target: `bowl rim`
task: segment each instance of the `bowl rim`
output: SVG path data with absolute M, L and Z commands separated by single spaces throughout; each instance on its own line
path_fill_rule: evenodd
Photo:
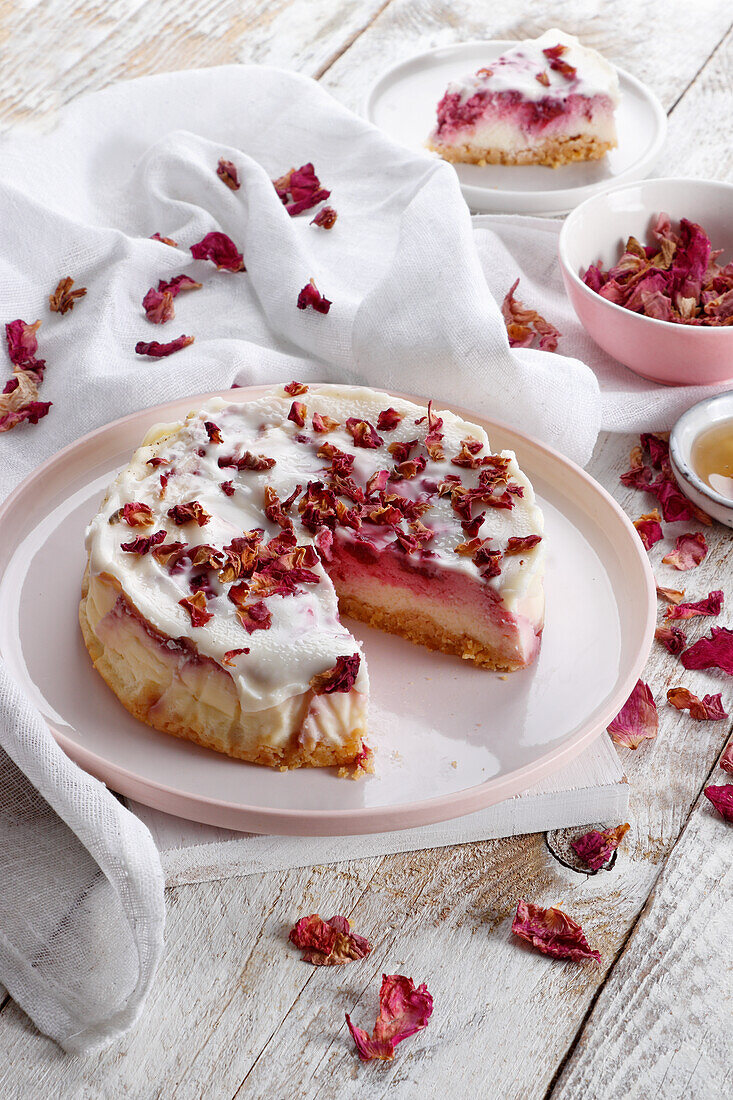
M 732 399 L 733 391 L 727 390 L 722 393 L 707 397 L 694 404 L 681 415 L 675 423 L 670 433 L 669 446 L 670 461 L 673 465 L 677 476 L 686 481 L 699 493 L 717 505 L 727 510 L 733 510 L 733 501 L 719 493 L 705 482 L 696 472 L 692 466 L 691 461 L 683 456 L 679 436 L 685 421 L 692 417 L 704 406 L 709 406 L 725 398 Z M 695 440 L 701 433 L 697 432 L 694 436 Z M 708 427 L 712 426 L 711 422 Z
M 600 203 L 612 194 L 633 188 L 638 188 L 654 184 L 692 184 L 699 187 L 727 190 L 733 199 L 733 182 L 703 179 L 692 177 L 655 177 L 642 180 L 628 181 L 589 197 L 577 206 L 564 220 L 558 238 L 558 256 L 562 272 L 570 279 L 572 283 L 588 301 L 601 302 L 604 306 L 625 316 L 637 318 L 642 322 L 660 327 L 660 331 L 691 332 L 707 335 L 693 337 L 699 340 L 704 338 L 721 340 L 717 334 L 726 331 L 733 333 L 733 326 L 706 326 L 684 325 L 647 316 L 630 310 L 606 299 L 586 285 L 570 263 L 567 253 L 567 244 L 572 232 L 574 220 L 578 219 L 585 208 L 596 202 Z

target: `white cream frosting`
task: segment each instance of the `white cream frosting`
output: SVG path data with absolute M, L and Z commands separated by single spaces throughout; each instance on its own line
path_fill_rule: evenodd
M 265 603 L 272 616 L 272 627 L 247 634 L 215 572 L 210 574 L 212 587 L 220 593 L 206 604 L 213 616 L 204 626 L 192 627 L 188 612 L 177 601 L 191 593 L 184 578 L 169 573 L 150 553 L 142 555 L 121 551 L 121 545 L 165 528 L 166 540 L 223 547 L 245 531 L 263 527 L 266 541 L 281 532 L 262 512 L 264 486 L 273 486 L 282 502 L 297 485 L 320 480 L 329 462 L 316 456 L 317 447 L 326 441 L 354 456 L 353 477 L 361 487 L 375 470 L 392 469 L 394 458 L 386 451 L 389 443 L 425 438 L 426 424 L 415 425 L 426 409 L 366 388 L 319 385 L 295 399 L 307 405 L 306 427 L 301 428 L 287 418 L 293 399 L 280 386 L 258 401 L 228 403 L 216 398 L 178 424 L 156 426 L 110 488 L 105 503 L 86 531 L 91 573 L 114 576 L 131 602 L 150 624 L 169 638 L 190 637 L 199 652 L 221 664 L 227 652 L 244 646 L 251 651 L 228 664 L 244 710 L 259 711 L 307 690 L 312 676 L 333 667 L 337 657 L 360 652 L 360 646 L 339 621 L 335 591 L 320 562 L 309 568 L 321 578 L 318 584 L 301 585 L 295 595 L 267 597 Z M 445 461 L 431 461 L 415 479 L 389 483 L 387 491 L 414 498 L 425 494 L 421 481 L 441 481 L 447 474 L 458 474 L 468 487 L 478 484 L 478 472 L 449 463 L 468 435 L 484 443 L 483 455 L 491 453 L 485 430 L 448 412 L 441 412 Z M 543 521 L 531 487 L 511 452 L 502 452 L 510 457 L 509 478 L 525 491 L 510 511 L 488 508 L 479 536 L 494 538 L 496 547 L 503 550 L 509 537 L 542 533 Z M 433 493 L 422 522 L 434 529 L 431 564 L 478 577 L 479 571 L 470 558 L 455 554 L 455 545 L 467 538 L 448 499 Z M 543 571 L 543 543 L 526 553 L 503 558 L 501 575 L 488 581 L 510 611 L 523 607 L 536 592 Z M 385 444 L 373 450 L 357 447 L 343 425 L 350 416 L 376 423 L 380 411 L 392 406 L 404 417 L 394 430 L 380 432 Z M 275 459 L 273 468 L 260 472 L 218 467 L 218 458 L 248 451 Z M 145 502 L 154 512 L 155 524 L 143 528 L 109 520 L 127 502 Z M 167 515 L 169 507 L 197 499 L 211 518 L 202 528 L 191 522 L 177 527 Z M 310 430 L 314 411 L 335 418 L 341 426 L 326 435 Z M 380 546 L 393 541 L 391 529 L 366 523 L 362 530 Z M 297 502 L 291 512 L 299 545 L 312 544 L 313 536 L 298 523 Z M 216 422 L 224 443 L 209 443 L 204 421 Z M 362 660 L 356 687 L 367 691 L 366 666 Z M 224 495 L 219 485 L 230 480 L 236 489 L 233 496 Z M 147 464 L 154 455 L 169 463 L 155 468 Z M 310 437 L 315 446 L 293 441 L 298 434 Z M 160 473 L 170 475 L 162 498 Z
M 536 101 L 546 98 L 562 98 L 574 94 L 590 97 L 601 95 L 608 96 L 615 108 L 619 101 L 619 85 L 616 69 L 598 51 L 582 45 L 577 38 L 553 27 L 537 39 L 522 41 L 486 66 L 491 75 L 472 74 L 448 84 L 447 94 L 458 94 L 463 102 L 480 91 L 495 93 L 518 91 L 525 99 Z M 569 79 L 550 67 L 550 63 L 543 50 L 560 44 L 566 47 L 561 59 L 576 69 L 575 77 Z M 550 84 L 546 85 L 536 79 L 538 73 L 545 73 Z

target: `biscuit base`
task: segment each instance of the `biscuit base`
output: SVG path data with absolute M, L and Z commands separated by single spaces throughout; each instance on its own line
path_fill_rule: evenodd
M 574 162 L 600 160 L 617 143 L 601 142 L 587 136 L 576 136 L 565 138 L 553 138 L 532 147 L 513 151 L 478 146 L 470 142 L 446 145 L 436 142 L 428 142 L 428 148 L 437 153 L 445 160 L 454 163 L 469 163 L 483 166 L 491 164 L 512 165 L 537 165 L 555 168 Z

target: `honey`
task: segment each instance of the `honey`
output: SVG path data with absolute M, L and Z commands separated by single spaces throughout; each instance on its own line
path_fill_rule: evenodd
M 701 433 L 694 441 L 691 453 L 691 465 L 704 482 L 721 495 L 733 500 L 733 418 L 717 424 Z

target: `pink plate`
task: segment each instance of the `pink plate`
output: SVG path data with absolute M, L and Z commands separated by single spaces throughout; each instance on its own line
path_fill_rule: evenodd
M 654 582 L 644 549 L 629 521 L 612 498 L 578 467 L 540 443 L 458 408 L 453 411 L 484 425 L 495 448 L 513 448 L 535 488 L 546 519 L 547 571 L 547 620 L 540 656 L 531 669 L 505 678 L 354 623 L 348 626 L 364 641 L 372 687 L 371 730 L 376 752 L 376 775 L 359 782 L 339 780 L 331 768 L 282 773 L 243 763 L 155 731 L 132 718 L 95 672 L 82 642 L 76 614 L 85 559 L 83 534 L 109 483 L 153 423 L 178 419 L 213 394 L 185 398 L 125 417 L 84 437 L 39 467 L 0 508 L 0 652 L 68 755 L 116 791 L 171 814 L 231 829 L 297 835 L 363 834 L 418 826 L 465 815 L 519 793 L 568 762 L 601 733 L 626 700 L 643 667 L 651 645 L 655 619 Z M 237 403 L 257 399 L 268 387 L 253 387 L 220 394 Z

